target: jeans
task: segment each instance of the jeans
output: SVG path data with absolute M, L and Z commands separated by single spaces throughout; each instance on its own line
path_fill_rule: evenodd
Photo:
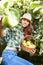
M 32 63 L 24 59 L 19 57 L 18 55 L 17 57 L 17 51 L 13 50 L 7 50 L 3 52 L 2 55 L 2 59 L 3 57 L 2 61 L 3 65 L 34 65 Z

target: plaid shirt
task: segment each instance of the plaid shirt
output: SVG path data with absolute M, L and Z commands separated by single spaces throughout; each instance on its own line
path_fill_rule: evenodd
M 20 48 L 21 40 L 23 36 L 21 26 L 19 25 L 12 30 L 8 28 L 7 27 L 4 31 L 5 36 L 4 34 L 5 40 L 6 41 L 8 46 L 13 47 L 15 47 Z

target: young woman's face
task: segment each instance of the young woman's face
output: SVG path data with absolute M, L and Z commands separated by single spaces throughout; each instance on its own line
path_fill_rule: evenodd
M 22 19 L 21 22 L 23 27 L 27 27 L 29 23 L 30 22 L 26 19 Z

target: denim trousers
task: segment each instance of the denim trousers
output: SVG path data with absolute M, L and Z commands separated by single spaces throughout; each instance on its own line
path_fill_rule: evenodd
M 24 59 L 19 57 L 18 55 L 17 57 L 17 51 L 13 50 L 5 50 L 2 54 L 2 64 L 5 65 L 34 65 L 32 63 Z

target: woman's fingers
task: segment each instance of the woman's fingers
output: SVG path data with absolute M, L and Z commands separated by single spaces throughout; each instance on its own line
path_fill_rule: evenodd
M 30 49 L 29 51 L 30 55 L 34 55 L 36 51 L 36 49 Z

